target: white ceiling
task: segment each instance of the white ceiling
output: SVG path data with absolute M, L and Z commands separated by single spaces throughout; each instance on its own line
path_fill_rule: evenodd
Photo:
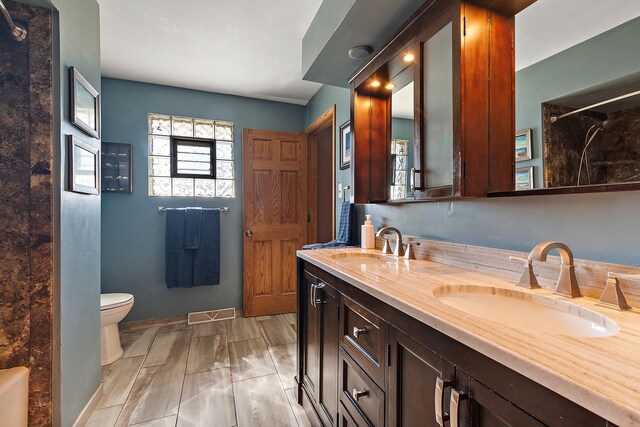
M 516 16 L 516 70 L 522 69 L 602 33 L 634 18 L 640 16 L 640 0 L 539 0 Z
M 302 39 L 322 1 L 320 0 L 99 0 L 101 15 L 101 44 L 102 72 L 104 76 L 272 100 L 305 105 L 320 87 L 318 83 L 303 81 L 301 75 Z

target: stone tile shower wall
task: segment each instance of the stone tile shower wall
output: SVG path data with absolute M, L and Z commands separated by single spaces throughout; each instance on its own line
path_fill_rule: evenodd
M 14 42 L 4 31 L 0 31 L 0 258 L 0 355 L 0 368 L 26 366 L 30 368 L 29 401 L 29 424 L 33 426 L 51 426 L 53 326 L 53 226 L 52 222 L 53 192 L 52 59 L 51 12 L 45 9 L 8 2 L 7 6 L 16 21 L 28 29 L 28 38 L 22 42 Z
M 606 114 L 588 111 L 551 123 L 551 116 L 558 116 L 573 111 L 573 109 L 543 102 L 544 135 L 543 139 L 545 159 L 545 182 L 547 187 L 577 186 L 578 171 L 581 176 L 580 184 L 610 184 L 636 182 L 640 181 L 640 106 L 632 107 Z M 586 151 L 589 168 L 585 162 L 581 171 L 580 164 L 588 130 L 593 126 L 601 124 L 605 119 L 609 119 L 609 125 L 598 133 Z

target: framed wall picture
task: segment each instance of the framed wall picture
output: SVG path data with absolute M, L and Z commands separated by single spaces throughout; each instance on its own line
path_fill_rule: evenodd
M 75 67 L 70 67 L 71 113 L 71 122 L 89 135 L 96 138 L 100 138 L 100 98 L 99 94 L 80 73 Z
M 100 149 L 89 144 L 72 135 L 68 135 L 68 163 L 69 167 L 68 178 L 68 187 L 70 191 L 87 194 L 91 194 L 96 195 L 100 193 L 100 160 L 99 155 Z
M 534 167 L 525 167 L 523 168 L 517 168 L 515 172 L 515 190 L 519 191 L 526 190 L 532 190 L 534 186 L 533 181 L 533 173 Z
M 516 162 L 518 162 L 532 159 L 531 146 L 531 129 L 527 129 L 516 132 L 515 143 L 515 156 Z
M 351 155 L 352 135 L 349 121 L 340 126 L 340 169 L 346 169 L 350 167 Z

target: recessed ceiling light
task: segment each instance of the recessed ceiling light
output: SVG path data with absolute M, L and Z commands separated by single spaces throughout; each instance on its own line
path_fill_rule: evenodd
M 375 80 L 371 82 L 371 86 L 374 87 L 378 87 L 382 84 L 379 81 Z
M 395 88 L 395 84 L 391 82 L 385 85 L 385 87 L 386 89 L 391 90 L 394 88 Z
M 408 53 L 404 55 L 403 60 L 406 62 L 410 62 L 414 61 L 415 57 L 412 53 Z
M 349 57 L 355 60 L 363 60 L 369 56 L 373 51 L 373 47 L 366 45 L 361 45 L 351 48 L 348 52 Z

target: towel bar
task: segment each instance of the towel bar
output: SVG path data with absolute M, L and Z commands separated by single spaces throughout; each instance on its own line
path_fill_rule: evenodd
M 217 208 L 203 208 L 206 209 L 218 209 L 223 213 L 228 213 L 230 210 L 230 208 L 226 206 L 225 207 Z M 158 212 L 165 212 L 167 208 L 162 206 L 158 207 Z

